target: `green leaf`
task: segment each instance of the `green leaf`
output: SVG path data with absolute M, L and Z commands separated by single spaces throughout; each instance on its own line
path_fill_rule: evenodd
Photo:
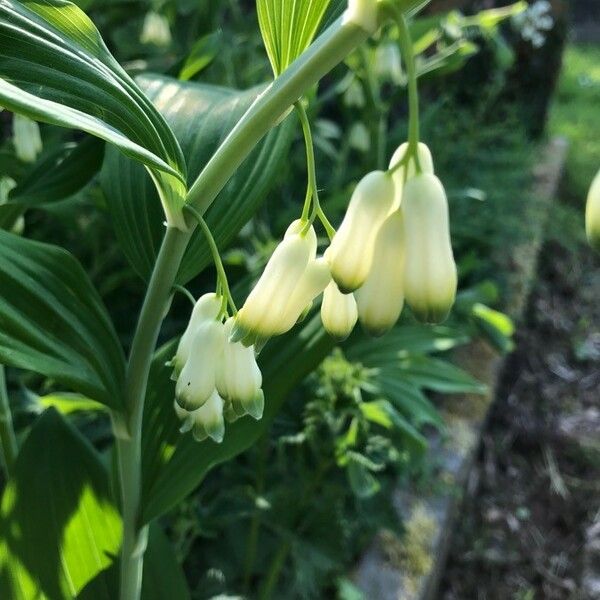
M 149 532 L 148 545 L 144 557 L 144 564 L 141 597 L 144 600 L 190 600 L 190 594 L 184 574 L 175 554 L 174 549 L 160 527 L 158 523 L 151 523 Z M 119 583 L 119 563 L 115 561 L 112 566 L 89 584 L 78 597 L 78 600 L 113 600 L 119 597 L 118 589 Z
M 378 493 L 381 487 L 379 483 L 361 459 L 361 455 L 354 453 L 350 453 L 347 469 L 348 479 L 352 490 L 355 495 L 362 499 L 366 499 L 372 497 Z
M 366 419 L 387 429 L 394 430 L 399 434 L 402 441 L 412 452 L 423 452 L 427 447 L 427 441 L 394 407 L 388 400 L 377 400 L 376 401 L 361 403 L 360 409 Z
M 443 393 L 485 393 L 487 389 L 485 385 L 479 382 L 463 370 L 442 359 L 436 359 L 425 356 L 415 356 L 400 360 L 399 368 L 402 378 L 415 386 Z
M 187 81 L 193 78 L 211 64 L 221 48 L 223 35 L 221 31 L 219 30 L 202 37 L 194 44 L 179 73 L 178 78 L 182 81 Z
M 3 494 L 0 510 L 0 597 L 15 600 L 32 600 L 36 599 L 71 600 L 94 578 L 99 578 L 98 590 L 107 590 L 102 574 L 112 563 L 119 550 L 121 534 L 121 520 L 112 500 L 105 469 L 90 444 L 52 408 L 42 416 L 31 430 L 21 450 L 15 465 L 14 473 Z M 106 593 L 96 595 L 95 599 L 109 600 L 115 597 Z
M 65 0 L 3 0 L 0 4 L 0 105 L 14 112 L 51 124 L 83 130 L 116 146 L 127 155 L 140 161 L 148 167 L 160 191 L 167 215 L 176 221 L 185 197 L 185 165 L 181 151 L 173 134 L 158 112 L 111 55 L 91 20 L 75 5 Z
M 144 76 L 139 82 L 172 127 L 188 160 L 190 177 L 196 178 L 217 148 L 264 88 L 241 91 L 190 82 L 180 82 L 171 78 L 156 76 Z M 101 180 L 118 239 L 126 256 L 138 274 L 145 279 L 149 278 L 164 233 L 163 216 L 154 190 L 144 170 L 132 161 L 109 149 L 103 170 Z M 255 213 L 282 167 L 291 139 L 293 122 L 290 120 L 269 134 L 248 157 L 208 211 L 206 218 L 220 249 L 224 248 Z M 184 258 L 178 278 L 179 283 L 185 284 L 211 263 L 210 250 L 200 231 L 197 231 Z
M 64 415 L 68 415 L 79 412 L 102 412 L 106 411 L 106 407 L 99 403 L 77 394 L 63 393 L 56 393 L 43 396 L 34 397 L 35 402 L 44 409 L 53 408 Z
M 331 0 L 257 0 L 257 8 L 260 28 L 267 53 L 275 76 L 279 75 L 306 50 L 313 40 L 325 15 Z
M 69 142 L 61 145 L 35 163 L 18 185 L 9 195 L 9 202 L 28 206 L 49 203 L 65 199 L 73 195 L 87 185 L 100 170 L 104 154 L 104 144 L 96 138 L 90 137 L 78 143 Z
M 0 362 L 7 365 L 34 371 L 92 399 L 114 408 L 121 408 L 124 374 L 124 355 L 106 310 L 82 267 L 73 256 L 61 248 L 24 239 L 0 230 Z
M 227 426 L 224 442 L 220 445 L 209 442 L 198 444 L 188 435 L 182 436 L 178 431 L 179 425 L 173 410 L 174 384 L 170 379 L 172 369 L 164 365 L 165 359 L 171 357 L 173 346 L 164 348 L 156 357 L 146 403 L 143 445 L 143 504 L 142 520 L 146 522 L 159 516 L 172 508 L 198 486 L 211 468 L 230 459 L 246 450 L 267 430 L 288 394 L 311 372 L 318 366 L 333 347 L 333 342 L 322 330 L 319 315 L 312 320 L 285 336 L 272 340 L 261 353 L 260 364 L 264 376 L 265 412 L 262 420 L 257 422 L 247 417 Z

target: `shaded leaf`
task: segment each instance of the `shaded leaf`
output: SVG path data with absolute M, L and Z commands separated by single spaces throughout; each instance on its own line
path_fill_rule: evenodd
M 177 213 L 184 201 L 185 163 L 176 139 L 158 112 L 111 55 L 91 20 L 75 5 L 65 0 L 3 0 L 0 4 L 0 104 L 9 110 L 39 121 L 82 130 L 107 141 L 148 167 L 160 189 L 167 213 Z
M 242 91 L 191 82 L 182 82 L 162 76 L 145 76 L 139 79 L 140 84 L 163 114 L 173 129 L 189 162 L 190 179 L 196 177 L 234 126 L 264 88 Z M 118 238 L 124 253 L 138 274 L 147 280 L 151 272 L 164 234 L 163 216 L 156 194 L 143 168 L 114 151 L 108 150 L 101 180 Z M 224 248 L 255 213 L 282 166 L 291 140 L 292 122 L 290 121 L 270 133 L 253 151 L 226 186 L 208 211 L 206 218 L 220 249 Z M 185 284 L 211 263 L 210 250 L 199 230 L 195 235 L 185 255 L 178 278 L 179 283 Z
M 124 375 L 124 356 L 112 324 L 100 298 L 82 267 L 73 256 L 61 248 L 24 239 L 0 230 L 0 360 L 3 364 L 33 371 L 50 378 L 92 399 L 114 408 L 121 407 Z
M 179 73 L 178 78 L 182 81 L 190 80 L 211 64 L 221 48 L 222 42 L 222 32 L 219 30 L 202 37 L 194 44 Z
M 31 600 L 39 598 L 57 600 L 71 600 L 94 578 L 98 578 L 98 593 L 95 600 L 111 600 L 111 596 L 102 572 L 110 566 L 119 550 L 121 534 L 121 520 L 110 495 L 107 474 L 94 450 L 84 438 L 55 411 L 51 409 L 42 416 L 31 430 L 15 463 L 14 474 L 3 493 L 0 514 L 0 597 L 15 600 Z

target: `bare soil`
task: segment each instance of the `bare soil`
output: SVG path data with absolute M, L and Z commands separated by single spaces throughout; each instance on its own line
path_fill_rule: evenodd
M 440 588 L 439 600 L 551 600 L 600 598 L 600 261 L 582 244 L 559 245 L 548 241 L 541 252 L 538 281 L 533 292 L 525 322 L 517 337 L 517 348 L 507 361 L 500 393 L 488 426 L 457 527 L 445 577 Z

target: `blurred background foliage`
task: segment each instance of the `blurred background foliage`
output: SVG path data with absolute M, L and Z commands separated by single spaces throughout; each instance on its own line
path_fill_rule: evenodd
M 448 190 L 462 288 L 455 311 L 446 325 L 427 329 L 405 314 L 400 325 L 383 340 L 369 341 L 359 331 L 338 348 L 327 345 L 321 366 L 296 388 L 261 439 L 245 453 L 210 472 L 200 488 L 162 519 L 185 570 L 193 598 L 246 593 L 260 598 L 281 597 L 276 590 L 286 589 L 286 597 L 357 597 L 344 577 L 363 547 L 380 527 L 401 527 L 388 499 L 392 489 L 427 472 L 427 432 L 445 430 L 438 412 L 446 394 L 483 391 L 480 385 L 451 362 L 452 349 L 482 335 L 502 353 L 511 349 L 512 321 L 501 312 L 506 306 L 506 280 L 513 267 L 510 250 L 527 238 L 527 218 L 541 218 L 530 186 L 532 169 L 559 70 L 566 29 L 566 9 L 562 2 L 541 0 L 508 9 L 493 1 L 433 1 L 411 24 L 421 72 L 422 138 L 432 149 L 437 172 Z M 100 186 L 103 145 L 51 126 L 40 126 L 40 143 L 31 145 L 32 134 L 5 111 L 0 114 L 0 225 L 66 247 L 81 261 L 106 304 L 125 345 L 144 293 L 144 284 L 126 258 L 111 222 L 107 185 Z M 271 69 L 261 38 L 253 0 L 79 0 L 78 4 L 93 18 L 112 52 L 132 75 L 152 73 L 242 90 L 270 81 Z M 366 171 L 381 167 L 406 136 L 405 80 L 393 29 L 387 29 L 328 76 L 311 97 L 309 111 L 314 127 L 319 185 L 324 208 L 335 225 L 339 222 L 353 185 Z M 231 280 L 238 281 L 235 292 L 241 298 L 303 202 L 306 180 L 304 150 L 299 128 L 290 123 L 288 148 L 269 193 L 257 197 L 258 212 L 223 250 Z M 86 398 L 64 393 L 54 382 L 32 374 L 9 371 L 17 427 L 22 435 L 43 410 L 51 405 L 69 417 L 97 448 L 108 454 L 112 441 L 108 415 Z M 567 98 L 575 86 L 587 85 L 594 89 L 599 55 L 574 49 L 567 54 L 571 69 L 560 93 Z M 595 97 L 589 96 L 590 108 L 561 104 L 554 119 L 584 132 L 591 129 L 583 118 L 594 118 Z M 186 299 L 177 295 L 163 329 L 164 341 L 181 333 L 190 314 Z M 586 137 L 587 151 L 572 156 L 573 166 L 589 179 L 600 158 L 598 139 Z M 40 194 L 38 176 L 73 167 L 72 188 L 55 186 L 46 179 Z M 195 296 L 212 288 L 215 275 L 210 268 L 188 285 Z M 326 23 L 341 12 L 343 1 L 329 4 Z M 579 157 L 595 156 L 592 166 Z

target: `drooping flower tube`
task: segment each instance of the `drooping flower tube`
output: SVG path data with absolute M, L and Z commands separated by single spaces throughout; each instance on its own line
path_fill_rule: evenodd
M 342 293 L 350 293 L 362 286 L 371 267 L 375 238 L 381 225 L 389 213 L 394 201 L 395 191 L 393 180 L 389 174 L 381 171 L 375 171 L 364 177 L 357 186 L 350 201 L 345 217 L 326 254 L 333 278 Z
M 225 403 L 218 393 L 215 389 L 204 404 L 200 408 L 193 411 L 188 411 L 175 404 L 176 413 L 182 422 L 181 432 L 184 433 L 191 431 L 193 436 L 196 441 L 201 442 L 210 437 L 215 443 L 222 443 L 225 432 L 225 422 L 224 417 Z
M 397 209 L 388 216 L 378 233 L 376 240 L 372 266 L 365 284 L 355 292 L 359 318 L 362 326 L 366 332 L 375 337 L 383 335 L 393 327 L 401 314 L 404 303 L 405 249 L 403 214 Z
M 406 164 L 396 168 L 393 172 L 396 193 L 393 208 L 394 210 L 401 206 L 403 192 L 406 181 L 410 178 L 414 177 L 417 173 L 416 163 L 412 156 Z M 434 167 L 432 155 L 427 145 L 420 142 L 417 150 L 421 172 L 430 174 L 434 174 Z M 405 156 L 409 146 L 408 142 L 404 142 L 394 153 L 390 162 L 390 169 L 394 168 Z
M 246 347 L 261 342 L 276 335 L 281 335 L 293 327 L 308 306 L 324 289 L 330 281 L 329 269 L 323 259 L 316 259 L 317 241 L 312 225 L 305 234 L 304 225 L 299 221 L 295 221 L 290 227 L 269 261 L 263 274 L 238 313 L 230 341 L 236 342 L 241 341 Z
M 404 220 L 406 258 L 405 275 L 405 298 L 417 318 L 423 322 L 432 323 L 443 322 L 447 317 L 456 297 L 457 281 L 457 271 L 450 239 L 448 202 L 443 185 L 434 174 L 422 174 L 409 179 L 405 187 L 401 210 Z
M 180 407 L 190 412 L 197 410 L 205 404 L 213 393 L 216 387 L 217 370 L 223 356 L 225 341 L 225 331 L 224 326 L 219 320 L 207 320 L 200 325 L 193 335 L 189 356 L 178 376 L 176 387 L 176 400 Z
M 586 232 L 589 243 L 596 251 L 600 252 L 600 169 L 592 182 L 587 198 L 586 213 Z
M 222 304 L 222 299 L 213 293 L 208 293 L 199 298 L 195 305 L 187 327 L 180 340 L 176 354 L 171 363 L 175 370 L 176 375 L 180 373 L 188 359 L 189 359 L 194 335 L 198 329 L 204 322 L 216 320 L 221 310 Z
M 223 359 L 220 364 L 217 372 L 216 385 L 219 394 L 232 409 L 236 419 L 248 414 L 257 420 L 261 420 L 264 409 L 264 395 L 262 391 L 262 375 L 257 363 L 254 348 L 245 346 L 238 342 L 226 341 L 224 348 Z M 234 319 L 230 318 L 224 325 L 226 339 L 230 338 L 234 324 Z
M 353 294 L 342 294 L 339 290 L 336 283 L 332 281 L 326 288 L 324 292 L 321 308 L 321 317 L 323 325 L 328 334 L 338 341 L 343 341 L 348 337 L 354 328 L 358 319 L 357 303 Z

